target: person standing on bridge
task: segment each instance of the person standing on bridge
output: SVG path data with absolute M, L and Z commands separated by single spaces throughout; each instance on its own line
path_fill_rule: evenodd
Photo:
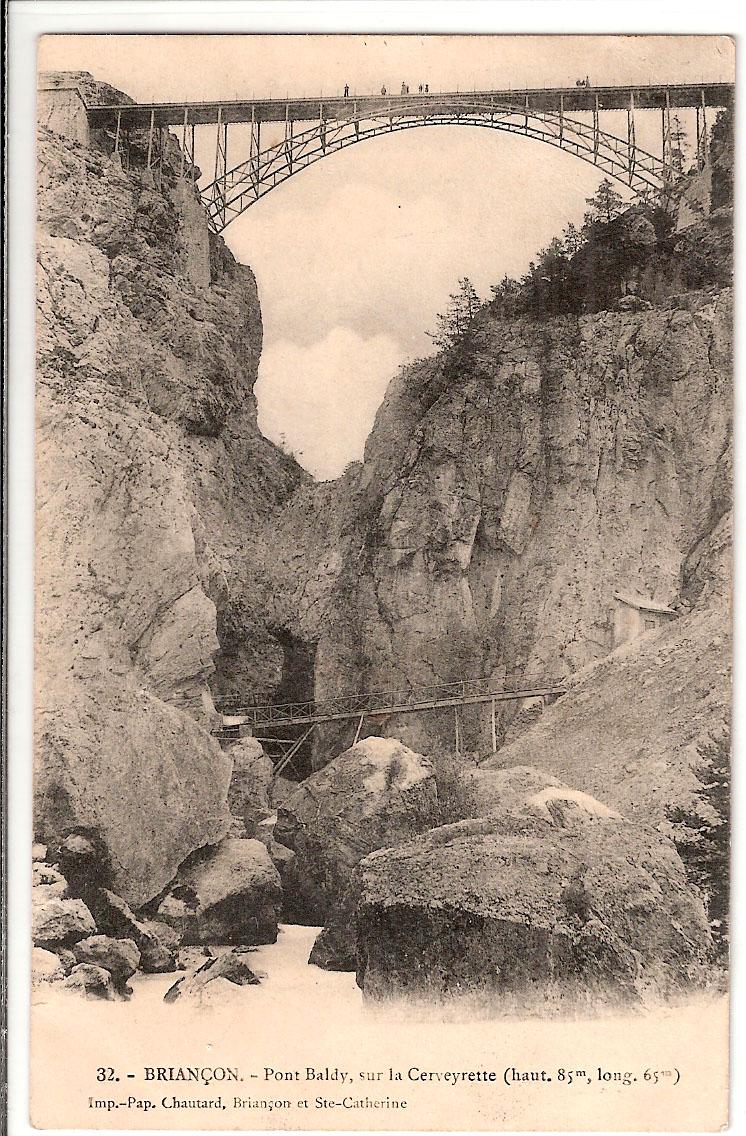
M 407 89 L 405 84 L 402 80 L 401 89 L 401 95 L 405 95 L 407 93 Z
M 344 89 L 344 98 L 348 98 L 349 96 L 349 91 L 350 89 L 348 84 L 345 84 Z
M 423 85 L 424 84 L 420 83 L 418 89 L 418 93 L 421 94 L 423 93 Z
M 387 90 L 385 85 L 382 85 L 381 90 L 381 95 L 384 96 L 387 94 Z
M 424 92 L 425 94 L 429 94 L 429 85 L 427 82 L 424 87 Z

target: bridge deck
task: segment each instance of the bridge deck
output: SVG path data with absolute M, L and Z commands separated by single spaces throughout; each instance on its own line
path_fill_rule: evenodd
M 312 98 L 255 99 L 197 102 L 89 105 L 87 111 L 91 127 L 114 126 L 119 114 L 122 127 L 148 129 L 152 114 L 155 127 L 182 126 L 186 109 L 189 125 L 215 124 L 219 108 L 223 124 L 258 122 L 310 121 L 344 119 L 354 113 L 358 116 L 401 113 L 403 106 L 412 114 L 456 114 L 467 105 L 485 101 L 524 108 L 527 98 L 532 109 L 556 111 L 562 101 L 564 112 L 593 112 L 597 98 L 599 110 L 624 110 L 629 107 L 631 93 L 637 110 L 659 109 L 665 106 L 667 96 L 671 107 L 698 107 L 704 102 L 707 107 L 726 107 L 733 101 L 734 87 L 731 83 L 715 82 L 696 84 L 547 88 L 461 92 L 442 92 L 340 97 L 320 95 Z
M 348 705 L 336 705 L 334 699 L 327 703 L 314 703 L 258 706 L 230 707 L 223 703 L 224 721 L 228 724 L 237 724 L 242 721 L 255 727 L 283 728 L 290 726 L 313 725 L 353 719 L 386 717 L 396 714 L 403 714 L 452 708 L 456 707 L 537 697 L 558 696 L 567 692 L 566 683 L 554 682 L 506 690 L 470 690 L 465 688 L 470 684 L 451 684 L 465 687 L 461 691 L 443 692 L 442 696 L 417 699 L 417 691 L 412 692 L 412 700 L 391 700 L 382 705 L 378 702 L 383 696 L 361 696 L 349 701 Z

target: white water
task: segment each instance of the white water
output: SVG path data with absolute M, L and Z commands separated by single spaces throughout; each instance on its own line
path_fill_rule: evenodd
M 247 959 L 256 976 L 264 975 L 259 986 L 234 987 L 235 996 L 251 998 L 252 1012 L 261 1012 L 276 1016 L 288 1007 L 303 1007 L 306 1014 L 327 1013 L 330 1005 L 358 1014 L 362 1014 L 362 995 L 356 983 L 354 973 L 329 972 L 308 964 L 308 956 L 320 928 L 291 925 L 281 925 L 277 943 L 255 948 Z M 132 1001 L 158 1002 L 180 975 L 172 973 L 155 975 L 137 975 L 131 981 L 133 992 Z M 231 948 L 216 948 L 217 953 Z

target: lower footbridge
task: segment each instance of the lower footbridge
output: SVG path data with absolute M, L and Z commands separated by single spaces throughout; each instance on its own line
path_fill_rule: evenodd
M 233 740 L 249 734 L 264 744 L 270 743 L 283 751 L 275 766 L 276 777 L 286 768 L 319 725 L 356 721 L 355 743 L 359 740 L 366 719 L 377 720 L 401 714 L 420 714 L 452 709 L 454 716 L 455 751 L 460 754 L 462 747 L 460 709 L 485 703 L 490 706 L 492 752 L 497 751 L 497 703 L 539 699 L 545 706 L 567 692 L 567 680 L 521 676 L 514 679 L 507 678 L 499 685 L 486 678 L 470 679 L 402 690 L 342 694 L 328 699 L 277 703 L 261 701 L 255 697 L 235 696 L 218 700 L 217 707 L 223 719 L 215 734 L 222 740 Z M 278 731 L 281 735 L 291 733 L 291 737 L 276 736 Z

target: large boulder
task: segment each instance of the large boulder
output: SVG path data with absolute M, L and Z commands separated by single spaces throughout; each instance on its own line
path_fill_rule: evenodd
M 228 755 L 233 761 L 233 769 L 228 794 L 228 804 L 231 815 L 242 820 L 245 827 L 245 835 L 252 837 L 256 835 L 256 827 L 272 813 L 269 796 L 274 767 L 270 758 L 265 755 L 261 745 L 255 738 L 245 737 L 229 748 Z
M 136 971 L 140 963 L 140 952 L 132 939 L 117 939 L 104 935 L 94 935 L 77 942 L 73 948 L 73 953 L 79 963 L 102 967 L 110 973 L 115 987 L 119 991 L 124 991 L 128 980 Z
M 275 942 L 277 935 L 277 919 L 282 896 L 280 876 L 264 844 L 257 840 L 228 838 L 182 869 L 177 887 L 181 890 L 181 897 L 166 896 L 158 911 L 158 918 L 174 926 L 175 915 L 170 909 L 180 903 L 189 921 L 186 925 L 185 940 L 194 942 L 250 945 Z
M 46 886 L 32 888 L 32 937 L 35 944 L 42 946 L 58 945 L 67 946 L 96 932 L 96 927 L 92 915 L 81 899 L 62 898 L 53 894 L 37 898 L 41 892 L 47 892 Z
M 593 1003 L 594 999 L 628 1002 L 669 993 L 699 979 L 712 942 L 703 905 L 687 885 L 684 868 L 672 843 L 651 828 L 625 819 L 590 796 L 562 786 L 548 786 L 522 799 L 511 799 L 485 817 L 441 827 L 396 848 L 375 852 L 360 863 L 354 884 L 357 900 L 357 981 L 368 999 L 407 995 L 440 998 L 468 992 L 499 997 L 506 1008 L 536 1004 L 542 1008 Z
M 279 808 L 274 835 L 278 841 L 295 852 L 297 858 L 285 871 L 284 917 L 287 921 L 315 925 L 327 923 L 340 906 L 357 863 L 371 851 L 397 844 L 437 824 L 438 811 L 437 792 L 433 767 L 428 759 L 390 738 L 368 737 L 301 783 Z
M 89 908 L 93 911 L 99 931 L 118 939 L 128 939 L 134 942 L 140 953 L 139 968 L 148 973 L 159 973 L 177 970 L 175 951 L 179 939 L 165 923 L 151 923 L 138 919 L 124 899 L 105 888 L 97 888 L 86 896 Z
M 68 884 L 66 880 L 56 867 L 43 862 L 34 862 L 32 870 L 32 883 L 34 888 L 44 888 L 42 894 L 47 897 L 56 896 L 64 899 L 68 894 Z
M 461 775 L 464 782 L 468 787 L 470 798 L 473 804 L 473 817 L 482 817 L 496 809 L 502 810 L 522 804 L 528 797 L 550 787 L 558 788 L 563 787 L 562 782 L 544 771 L 528 766 L 518 766 L 507 769 L 495 769 L 482 767 L 465 767 Z
M 116 990 L 111 973 L 103 967 L 88 963 L 81 963 L 74 967 L 63 983 L 64 987 L 75 991 L 88 999 L 95 999 L 112 1001 L 121 999 L 125 996 Z
M 34 947 L 32 951 L 31 970 L 31 982 L 32 988 L 38 987 L 51 982 L 62 980 L 65 976 L 65 970 L 62 962 L 57 954 L 39 947 Z

